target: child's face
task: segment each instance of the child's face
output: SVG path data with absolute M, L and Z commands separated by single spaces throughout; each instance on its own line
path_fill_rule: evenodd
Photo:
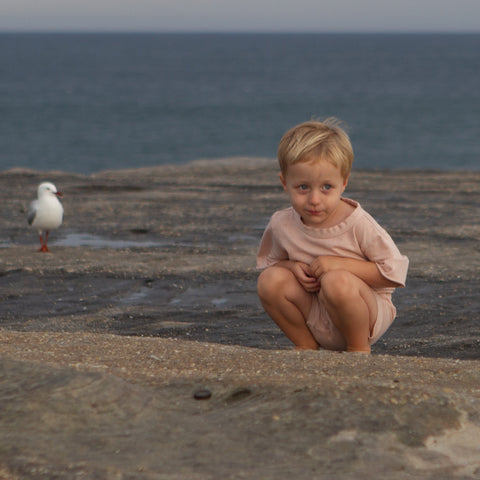
M 346 187 L 348 180 L 343 178 L 339 168 L 324 159 L 314 159 L 313 161 L 297 163 L 289 166 L 286 176 L 280 174 L 280 178 L 285 190 L 289 195 L 292 206 L 301 217 L 304 224 L 310 227 L 319 228 L 327 228 L 335 225 L 341 220 L 342 214 L 340 210 L 341 197 Z

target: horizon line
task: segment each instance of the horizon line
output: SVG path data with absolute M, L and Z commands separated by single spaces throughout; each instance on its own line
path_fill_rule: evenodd
M 480 34 L 480 30 L 446 30 L 442 29 L 428 30 L 349 30 L 333 30 L 323 31 L 307 30 L 303 31 L 299 30 L 217 30 L 189 30 L 185 29 L 171 30 L 137 29 L 85 29 L 81 28 L 63 29 L 48 29 L 44 28 L 34 29 L 12 29 L 0 29 L 0 34 L 102 34 L 106 35 L 111 34 L 166 35 L 476 35 Z

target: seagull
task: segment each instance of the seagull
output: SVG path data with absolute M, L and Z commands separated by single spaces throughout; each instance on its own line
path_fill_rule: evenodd
M 57 190 L 54 184 L 47 182 L 39 184 L 37 191 L 37 199 L 31 202 L 27 214 L 27 219 L 29 224 L 38 231 L 40 238 L 40 242 L 41 246 L 39 252 L 48 252 L 47 242 L 49 231 L 56 229 L 62 224 L 63 219 L 64 209 L 58 198 L 63 196 L 61 192 Z M 43 238 L 43 232 L 45 235 Z

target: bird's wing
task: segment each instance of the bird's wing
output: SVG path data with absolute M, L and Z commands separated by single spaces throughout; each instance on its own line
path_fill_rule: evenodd
M 32 224 L 35 218 L 37 210 L 37 206 L 38 202 L 39 201 L 35 200 L 30 203 L 27 213 L 27 220 L 29 225 L 33 225 Z

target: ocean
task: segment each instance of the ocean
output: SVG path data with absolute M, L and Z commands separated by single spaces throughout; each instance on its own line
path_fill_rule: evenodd
M 184 163 L 197 159 L 247 156 L 275 158 L 279 138 L 289 127 L 306 120 L 334 116 L 344 121 L 351 137 L 355 153 L 354 169 L 478 170 L 480 166 L 480 35 L 292 34 L 0 34 L 0 171 L 14 167 L 24 167 L 43 171 L 58 170 L 88 174 L 101 170 Z

